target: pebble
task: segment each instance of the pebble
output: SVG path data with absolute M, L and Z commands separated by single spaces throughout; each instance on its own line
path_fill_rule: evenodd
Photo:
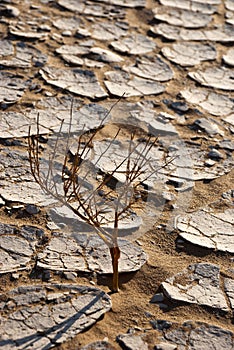
M 164 301 L 164 295 L 161 293 L 157 293 L 151 298 L 150 303 L 158 303 Z
M 64 271 L 63 274 L 66 279 L 69 280 L 75 281 L 76 277 L 77 279 L 77 274 L 74 272 Z
M 216 161 L 211 159 L 207 159 L 204 163 L 205 166 L 210 167 L 214 166 L 216 163 Z
M 117 342 L 122 346 L 120 347 L 126 348 L 130 350 L 140 349 L 143 350 L 148 350 L 148 346 L 146 342 L 144 342 L 141 336 L 133 334 L 125 334 L 121 335 L 118 335 L 117 338 Z
M 223 154 L 219 151 L 213 148 L 210 152 L 209 150 L 208 157 L 215 160 L 219 160 L 224 158 Z
M 37 206 L 32 204 L 27 204 L 29 205 L 26 205 L 25 209 L 28 214 L 33 215 L 37 214 L 41 211 L 40 210 Z

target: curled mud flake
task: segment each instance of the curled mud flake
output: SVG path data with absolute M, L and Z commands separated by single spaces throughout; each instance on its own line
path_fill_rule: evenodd
M 154 50 L 156 46 L 155 42 L 146 36 L 145 36 L 141 34 L 131 34 L 128 36 L 112 42 L 111 45 L 115 50 L 119 52 L 124 53 L 135 55 L 140 55 L 145 54 Z
M 23 78 L 19 78 L 19 77 L 9 72 L 1 71 L 0 74 L 0 104 L 4 104 L 9 105 L 14 103 L 20 100 L 24 93 L 27 87 L 27 83 Z
M 161 8 L 156 8 L 154 11 L 155 15 L 155 19 L 158 20 L 163 21 L 171 25 L 184 27 L 185 28 L 199 28 L 206 27 L 212 19 L 210 15 L 197 12 L 190 11 L 179 9 L 174 9 L 163 7 Z
M 26 23 L 28 22 L 24 23 L 19 26 L 17 24 L 16 22 L 14 26 L 13 22 L 9 27 L 9 33 L 17 37 L 22 38 L 36 40 L 46 40 L 48 37 L 48 33 L 44 31 L 38 31 L 38 27 L 39 26 L 35 27 L 35 22 L 33 25 Z
M 128 33 L 129 26 L 127 22 L 119 21 L 110 22 L 108 21 L 104 22 L 100 22 L 96 21 L 96 23 L 92 25 L 91 29 L 90 30 L 92 38 L 97 40 L 106 41 L 110 41 L 117 40 L 122 37 L 127 35 Z
M 233 26 L 231 25 L 218 26 L 217 28 L 211 29 L 188 29 L 170 25 L 165 23 L 161 23 L 154 26 L 152 26 L 150 30 L 154 34 L 160 35 L 165 38 L 170 40 L 187 41 L 206 41 L 208 40 L 212 42 L 231 43 L 234 41 L 234 37 Z
M 11 57 L 6 59 L 2 59 L 0 56 L 0 65 L 8 67 L 27 68 L 33 67 L 33 66 L 37 67 L 41 67 L 45 65 L 47 61 L 47 55 L 44 54 L 39 50 L 31 46 L 27 45 L 22 42 L 20 42 L 16 44 L 15 49 L 15 54 L 11 53 Z
M 98 2 L 102 2 L 114 5 L 120 6 L 133 8 L 144 7 L 146 6 L 146 1 L 144 0 L 97 0 Z
M 125 94 L 124 97 L 136 96 L 151 95 L 156 95 L 161 93 L 166 89 L 162 84 L 151 79 L 146 79 L 138 77 L 132 77 L 125 72 L 121 71 L 110 71 L 105 73 L 106 80 L 104 81 L 105 85 L 110 93 L 115 96 L 122 96 L 124 90 Z
M 217 116 L 221 116 L 223 117 L 232 114 L 234 106 L 234 103 L 232 99 L 227 95 L 211 91 L 207 91 L 201 88 L 189 88 L 191 89 L 186 89 L 181 91 L 180 94 L 186 101 L 204 109 L 206 111 L 213 115 Z
M 77 30 L 83 23 L 81 19 L 77 17 L 72 17 L 74 18 L 69 17 L 67 18 L 59 18 L 54 21 L 53 22 L 53 26 L 63 31 L 64 30 L 69 30 L 74 32 L 74 34 Z
M 234 89 L 234 74 L 233 70 L 229 69 L 226 69 L 222 67 L 223 68 L 207 68 L 206 70 L 202 71 L 190 72 L 188 75 L 193 79 L 200 83 L 201 85 L 220 89 L 224 90 L 233 91 Z
M 184 1 L 178 0 L 159 0 L 160 4 L 165 6 L 172 7 L 179 9 L 188 10 L 205 14 L 211 14 L 215 13 L 217 9 L 217 5 L 219 5 L 221 1 L 222 0 L 212 0 L 204 2 L 200 1 L 188 0 L 182 0 Z
M 162 51 L 163 55 L 171 61 L 183 66 L 187 67 L 196 65 L 202 62 L 202 61 L 215 60 L 216 58 L 216 51 L 215 47 L 207 44 L 195 44 L 185 43 L 181 43 L 179 44 L 174 44 L 170 47 L 171 46 L 166 46 L 162 48 Z
M 65 61 L 71 65 L 80 66 L 84 64 L 89 67 L 89 64 L 87 64 L 87 58 L 94 44 L 94 40 L 88 40 L 83 42 L 79 45 L 63 45 L 59 48 L 55 50 L 64 60 Z M 97 62 L 97 64 L 102 65 L 102 63 L 101 62 Z
M 116 4 L 111 4 L 108 0 L 108 4 L 98 3 L 98 0 L 94 3 L 87 2 L 83 1 L 69 0 L 58 0 L 58 4 L 64 8 L 73 12 L 83 14 L 81 15 L 93 16 L 102 18 L 109 18 L 124 19 L 126 14 L 126 12 L 124 8 L 118 7 L 118 8 L 114 5 Z
M 48 83 L 79 95 L 93 98 L 97 98 L 106 97 L 107 95 L 100 85 L 97 79 L 95 74 L 91 71 L 78 69 L 59 69 L 52 67 L 47 67 L 39 71 L 43 79 Z
M 196 127 L 201 130 L 206 132 L 208 135 L 212 137 L 213 136 L 219 134 L 223 136 L 224 136 L 224 132 L 220 127 L 219 125 L 214 119 L 210 118 L 200 118 L 195 120 L 193 126 Z
M 153 59 L 142 58 L 137 59 L 134 65 L 128 66 L 124 66 L 123 69 L 128 72 L 140 77 L 157 81 L 164 82 L 172 79 L 173 77 L 173 72 L 169 65 L 165 62 L 162 60 L 160 56 L 157 57 Z

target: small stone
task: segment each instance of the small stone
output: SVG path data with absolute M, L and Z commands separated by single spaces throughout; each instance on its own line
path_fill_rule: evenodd
M 66 279 L 69 280 L 75 281 L 75 280 L 77 277 L 77 273 L 73 272 L 69 272 L 69 270 L 67 273 L 65 270 L 63 274 Z
M 51 272 L 49 270 L 45 270 L 43 273 L 42 279 L 45 281 L 49 281 L 51 278 Z
M 224 140 L 220 142 L 219 142 L 218 146 L 221 148 L 226 149 L 232 151 L 234 151 L 234 142 L 231 140 Z
M 188 111 L 189 109 L 188 105 L 186 103 L 182 102 L 172 102 L 170 106 L 170 107 L 178 113 L 184 113 Z
M 62 35 L 66 37 L 71 37 L 72 36 L 72 32 L 70 30 L 66 30 L 62 32 Z
M 185 181 L 185 180 L 181 178 L 171 177 L 170 177 L 167 182 L 170 185 L 172 185 L 176 187 L 176 188 L 181 187 L 184 185 Z
M 204 163 L 205 166 L 210 167 L 214 166 L 216 163 L 216 161 L 211 159 L 207 159 Z
M 162 310 L 167 310 L 168 309 L 168 305 L 164 303 L 158 303 L 159 308 Z
M 41 211 L 40 210 L 37 206 L 32 204 L 27 204 L 29 205 L 26 205 L 25 209 L 28 214 L 33 215 L 37 214 Z
M 19 9 L 13 6 L 9 5 L 1 5 L 0 10 L 0 14 L 1 16 L 12 17 L 18 17 L 20 13 Z
M 218 134 L 223 135 L 223 133 L 221 129 L 219 127 L 215 121 L 210 118 L 202 118 L 195 120 L 194 125 L 198 126 L 200 129 L 204 131 L 211 136 Z
M 224 158 L 223 154 L 217 150 L 213 148 L 208 154 L 208 157 L 214 160 L 219 160 Z
M 222 198 L 226 199 L 231 200 L 234 198 L 234 190 L 229 190 L 229 191 L 222 193 Z
M 49 31 L 51 31 L 51 27 L 49 25 L 45 24 L 42 24 L 38 27 L 43 31 L 51 32 Z
M 161 319 L 157 320 L 151 320 L 150 323 L 154 329 L 156 329 L 160 331 L 168 329 L 172 326 L 172 323 L 168 321 L 164 320 L 160 320 Z
M 46 227 L 51 230 L 60 230 L 60 227 L 57 225 L 52 221 L 48 222 L 47 221 Z
M 150 303 L 158 303 L 164 301 L 165 298 L 164 297 L 163 293 L 158 293 L 156 294 L 151 298 Z
M 145 343 L 140 335 L 130 334 L 123 334 L 118 336 L 117 337 L 117 341 L 121 346 L 129 350 L 134 350 L 139 349 L 144 350 L 148 350 L 148 345 Z
M 11 277 L 16 280 L 19 279 L 20 276 L 19 273 L 13 273 L 12 272 Z

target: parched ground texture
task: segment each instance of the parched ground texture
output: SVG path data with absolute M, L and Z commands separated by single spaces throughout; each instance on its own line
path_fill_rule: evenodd
M 234 49 L 234 4 L 232 0 L 95 0 L 7 0 L 0 3 L 0 296 L 0 349 L 48 349 L 54 347 L 61 350 L 86 349 L 179 350 L 234 349 L 234 328 L 233 323 L 234 301 L 234 159 Z M 131 129 L 137 130 L 138 146 L 143 147 L 147 135 L 157 136 L 157 143 L 150 151 L 151 169 L 159 169 L 142 184 L 147 195 L 144 210 L 133 212 L 120 223 L 120 292 L 111 294 L 111 261 L 107 247 L 94 233 L 69 210 L 44 194 L 31 175 L 27 150 L 28 129 L 30 124 L 32 134 L 36 134 L 35 119 L 40 115 L 40 147 L 43 166 L 48 165 L 46 155 L 51 154 L 63 119 L 63 138 L 68 137 L 71 105 L 72 117 L 70 132 L 75 138 L 69 150 L 74 155 L 76 136 L 82 132 L 90 135 L 105 117 L 104 125 L 93 141 L 91 154 L 88 161 L 98 181 L 101 175 L 110 173 L 115 165 L 122 162 L 127 152 Z M 105 224 L 111 211 L 100 204 Z M 120 170 L 114 181 L 121 185 L 126 177 Z M 61 162 L 60 157 L 53 172 L 56 179 Z M 117 133 L 120 125 L 121 131 L 109 148 L 110 141 Z M 61 142 L 61 157 L 64 148 Z M 90 186 L 87 179 L 86 190 Z

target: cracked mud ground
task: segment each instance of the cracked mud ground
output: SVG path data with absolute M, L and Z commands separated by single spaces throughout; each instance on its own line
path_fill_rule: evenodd
M 234 349 L 234 328 L 233 323 L 234 301 L 234 185 L 233 155 L 234 149 L 234 50 L 234 4 L 232 0 L 158 0 L 112 0 L 108 1 L 48 0 L 7 0 L 0 3 L 0 254 L 0 348 L 5 349 L 106 349 L 162 349 L 167 350 Z M 176 161 L 169 162 L 162 173 L 149 180 L 146 185 L 158 194 L 158 205 L 149 219 L 135 215 L 122 223 L 120 275 L 120 293 L 108 295 L 111 283 L 109 254 L 103 243 L 68 210 L 60 206 L 42 192 L 30 174 L 27 150 L 28 127 L 31 123 L 34 134 L 35 117 L 40 114 L 41 149 L 49 153 L 63 118 L 66 136 L 70 116 L 71 96 L 74 96 L 73 105 L 72 133 L 91 131 L 98 126 L 106 113 L 122 94 L 124 95 L 105 120 L 105 125 L 93 143 L 93 157 L 89 160 L 103 173 L 110 172 L 113 160 L 121 162 L 129 135 L 129 128 L 137 126 L 140 143 L 148 133 L 158 137 L 158 145 L 152 151 L 152 164 L 156 168 L 174 157 Z M 111 152 L 106 152 L 104 159 L 98 159 L 102 149 L 117 130 L 117 124 L 122 126 L 121 136 Z M 143 226 L 144 230 L 130 237 L 125 233 Z M 122 181 L 121 174 L 115 181 Z

